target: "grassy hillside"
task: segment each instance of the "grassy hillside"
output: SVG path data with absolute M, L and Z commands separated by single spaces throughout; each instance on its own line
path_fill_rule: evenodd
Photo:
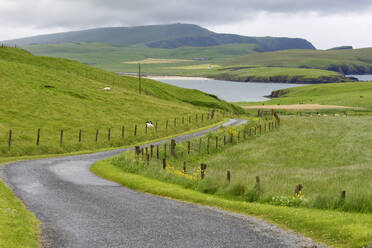
M 319 50 L 315 51 L 307 50 L 294 50 L 280 51 L 267 53 L 253 54 L 233 59 L 224 63 L 227 66 L 239 65 L 272 66 L 276 67 L 309 68 L 323 69 L 335 71 L 345 74 L 357 74 L 372 73 L 372 48 L 364 48 L 362 49 L 332 50 L 323 51 Z
M 272 96 L 280 96 L 261 103 L 240 103 L 240 105 L 258 105 L 262 104 L 269 105 L 274 105 L 281 104 L 279 105 L 292 104 L 310 104 L 314 103 L 328 105 L 336 105 L 343 106 L 358 107 L 362 110 L 372 110 L 372 82 L 360 82 L 356 83 L 323 84 L 305 86 L 301 87 L 296 87 L 272 92 Z
M 214 121 L 206 121 L 208 112 L 213 108 L 229 111 L 241 111 L 240 109 L 213 96 L 208 95 L 199 91 L 179 88 L 155 81 L 144 79 L 142 83 L 143 95 L 138 95 L 138 78 L 124 77 L 69 60 L 34 56 L 23 50 L 11 48 L 0 48 L 0 94 L 2 101 L 0 108 L 0 151 L 2 156 L 12 156 L 30 154 L 71 152 L 70 151 L 123 145 L 142 140 L 155 138 L 208 125 Z M 151 130 L 145 135 L 144 123 L 148 120 L 159 121 L 159 127 L 158 132 Z M 35 145 L 37 128 L 41 128 L 41 136 L 40 147 Z M 8 150 L 8 137 L 10 128 L 13 132 L 12 149 Z M 65 132 L 63 146 L 58 145 L 61 129 Z M 99 130 L 99 142 L 95 144 L 95 131 Z M 121 138 L 121 128 L 125 125 L 125 139 Z M 137 137 L 134 137 L 134 124 L 138 125 Z M 82 142 L 78 142 L 78 136 L 80 128 L 82 132 Z M 112 88 L 108 93 L 102 89 L 108 86 Z M 108 131 L 111 127 L 111 141 L 108 140 Z M 189 116 L 192 116 L 191 123 L 185 123 Z M 178 118 L 178 125 L 174 125 L 174 118 Z M 204 123 L 201 122 L 201 114 L 204 114 Z M 199 114 L 199 122 L 196 122 L 196 114 Z M 164 130 L 168 119 L 168 129 Z M 184 117 L 184 125 L 180 124 Z
M 168 25 L 160 25 L 129 27 L 123 27 L 103 28 L 54 34 L 44 35 L 14 40 L 8 41 L 4 41 L 5 44 L 15 44 L 22 46 L 33 44 L 48 44 L 97 42 L 123 46 L 132 45 L 144 45 L 154 48 L 164 48 L 168 49 L 182 47 L 205 47 L 229 44 L 254 44 L 258 46 L 261 51 L 271 51 L 287 49 L 314 49 L 314 45 L 303 39 L 295 38 L 257 37 L 249 37 L 230 34 L 218 34 L 196 25 L 190 24 L 170 24 Z

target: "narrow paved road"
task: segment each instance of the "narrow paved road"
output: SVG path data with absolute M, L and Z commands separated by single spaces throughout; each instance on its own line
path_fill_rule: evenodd
M 42 227 L 43 247 L 85 247 L 89 248 L 118 247 L 216 247 L 302 247 L 310 245 L 308 241 L 252 217 L 244 217 L 230 214 L 209 208 L 171 200 L 130 190 L 115 183 L 104 180 L 96 176 L 89 171 L 90 166 L 96 161 L 116 155 L 127 149 L 121 149 L 112 151 L 85 155 L 19 162 L 6 165 L 0 169 L 0 175 L 11 187 L 16 194 L 43 224 Z M 209 130 L 177 138 L 178 141 L 205 134 Z M 226 125 L 236 125 L 244 123 L 244 120 L 230 120 Z

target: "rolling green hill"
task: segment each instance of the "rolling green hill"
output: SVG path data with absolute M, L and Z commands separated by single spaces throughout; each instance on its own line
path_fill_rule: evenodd
M 303 39 L 295 38 L 293 39 L 284 37 L 280 38 L 272 37 L 249 37 L 230 34 L 219 34 L 193 24 L 171 24 L 167 25 L 160 25 L 129 27 L 122 27 L 102 28 L 87 30 L 36 36 L 32 37 L 5 41 L 1 42 L 10 45 L 24 46 L 34 44 L 50 44 L 73 43 L 103 43 L 122 46 L 139 45 L 147 46 L 153 48 L 175 48 L 188 46 L 189 47 L 205 47 L 229 44 L 254 44 L 258 46 L 260 51 L 271 51 L 287 49 L 314 49 L 314 46 L 309 42 Z
M 58 153 L 84 149 L 93 149 L 111 146 L 117 146 L 147 139 L 159 137 L 208 125 L 208 122 L 195 122 L 195 115 L 206 114 L 211 108 L 222 109 L 229 111 L 241 111 L 241 109 L 210 95 L 194 90 L 185 89 L 150 80 L 144 79 L 142 83 L 143 95 L 138 95 L 138 79 L 133 77 L 123 77 L 70 60 L 34 56 L 24 50 L 12 48 L 0 48 L 0 97 L 1 101 L 0 110 L 0 154 L 10 156 L 29 154 Z M 144 123 L 148 120 L 159 121 L 159 132 L 145 136 L 144 131 Z M 138 136 L 119 140 L 121 127 L 126 125 L 126 132 L 133 136 L 134 124 L 138 124 Z M 182 118 L 192 116 L 193 122 L 188 125 L 174 127 L 172 119 L 177 118 L 179 124 Z M 40 147 L 35 147 L 35 133 L 39 127 L 42 131 L 42 141 Z M 8 150 L 7 138 L 9 129 L 13 129 L 13 139 L 14 149 Z M 65 133 L 66 145 L 59 147 L 58 139 L 61 128 Z M 94 137 L 96 130 L 106 133 L 101 135 L 99 144 L 94 144 Z M 83 143 L 77 143 L 77 134 L 81 128 L 83 132 Z M 112 128 L 112 140 L 107 143 L 107 132 L 108 128 Z M 168 119 L 171 124 L 168 130 L 164 130 L 165 123 Z M 104 87 L 111 87 L 111 92 L 104 91 Z M 67 144 L 69 140 L 73 140 L 73 144 Z
M 372 73 L 372 48 L 363 48 L 363 49 L 329 50 L 325 51 L 319 50 L 315 51 L 307 50 L 290 50 L 256 54 L 252 54 L 227 61 L 223 64 L 227 66 L 232 65 L 250 65 L 270 67 L 281 67 L 310 68 L 330 70 L 346 74 L 361 74 Z

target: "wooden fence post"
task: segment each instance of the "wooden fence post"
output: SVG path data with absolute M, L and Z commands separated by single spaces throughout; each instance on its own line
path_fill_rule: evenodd
M 156 154 L 158 161 L 160 159 L 159 150 L 159 145 L 157 145 L 156 148 Z
M 99 131 L 97 128 L 96 132 L 95 143 L 99 142 L 98 141 Z
M 218 148 L 218 136 L 216 136 L 215 139 L 216 147 L 216 151 Z
M 191 146 L 191 142 L 189 141 L 187 142 L 188 146 L 187 144 L 188 149 L 187 147 L 188 151 L 188 154 L 190 154 Z
M 191 124 L 191 116 L 189 116 L 189 124 Z
M 174 127 L 178 126 L 177 125 L 177 118 L 175 118 L 174 121 Z
M 226 145 L 226 136 L 224 134 L 224 140 L 223 138 L 224 144 L 225 147 Z
M 41 132 L 40 128 L 38 128 L 37 135 L 36 145 L 39 146 L 40 142 L 40 130 Z
M 185 173 L 185 175 L 187 171 L 186 170 L 186 161 L 184 161 L 183 168 L 183 173 Z
M 168 129 L 168 120 L 166 120 L 166 129 Z
M 201 152 L 202 138 L 201 139 L 200 137 L 199 144 L 199 155 Z
M 303 188 L 302 184 L 297 184 L 295 188 L 295 195 L 296 197 L 299 193 L 300 195 L 300 191 L 301 192 Z
M 227 170 L 227 180 L 230 185 L 231 178 L 231 175 L 230 170 Z
M 149 154 L 146 154 L 146 161 L 148 167 L 149 165 L 149 160 L 150 162 Z
M 170 152 L 172 156 L 176 157 L 176 142 L 173 138 L 171 141 L 171 148 L 170 146 L 171 150 Z
M 151 159 L 153 156 L 153 151 L 154 145 L 150 145 L 150 153 Z
M 81 143 L 82 137 L 82 131 L 80 128 L 79 133 L 79 140 L 78 138 L 79 142 L 80 143 Z
M 134 136 L 138 135 L 137 134 L 137 125 L 135 123 L 134 132 Z
M 166 168 L 166 158 L 163 158 L 162 163 L 163 161 L 163 170 L 167 169 Z
M 9 132 L 8 143 L 8 148 L 10 151 L 12 139 L 12 131 L 10 128 Z
M 207 167 L 207 165 L 202 163 L 200 166 L 201 172 L 201 179 L 203 180 L 205 176 L 205 171 Z
M 140 155 L 141 151 L 140 146 L 135 146 L 134 152 L 135 150 L 135 156 L 137 160 L 139 155 Z
M 240 143 L 240 131 L 238 131 L 238 143 Z
M 158 129 L 158 121 L 156 121 L 155 128 L 156 133 Z
M 108 140 L 110 143 L 111 135 L 111 128 L 108 128 Z
M 341 201 L 344 202 L 346 197 L 346 191 L 344 190 L 342 191 L 341 192 Z
M 61 129 L 60 136 L 60 144 L 62 147 L 63 143 L 63 129 Z
M 167 154 L 166 156 L 167 144 L 165 142 L 164 147 L 164 156 L 166 159 Z
M 182 117 L 182 125 L 184 125 L 184 117 Z
M 121 129 L 122 132 L 121 133 L 123 139 L 125 136 L 125 128 L 126 127 L 122 126 L 122 131 Z
M 231 132 L 230 141 L 231 145 L 233 142 L 233 134 Z

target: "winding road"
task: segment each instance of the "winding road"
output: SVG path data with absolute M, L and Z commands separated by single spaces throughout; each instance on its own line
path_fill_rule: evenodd
M 42 223 L 42 247 L 84 247 L 88 248 L 119 247 L 157 247 L 161 248 L 174 247 L 272 247 L 312 247 L 313 243 L 309 240 L 278 228 L 256 218 L 232 214 L 211 208 L 186 203 L 134 191 L 98 177 L 89 171 L 90 166 L 96 161 L 113 156 L 131 148 L 127 148 L 92 154 L 10 163 L 0 168 L 0 175 L 15 193 L 36 216 Z M 177 142 L 196 136 L 201 136 L 217 127 L 211 129 L 175 138 Z M 244 123 L 244 120 L 231 120 L 222 125 L 238 125 Z

